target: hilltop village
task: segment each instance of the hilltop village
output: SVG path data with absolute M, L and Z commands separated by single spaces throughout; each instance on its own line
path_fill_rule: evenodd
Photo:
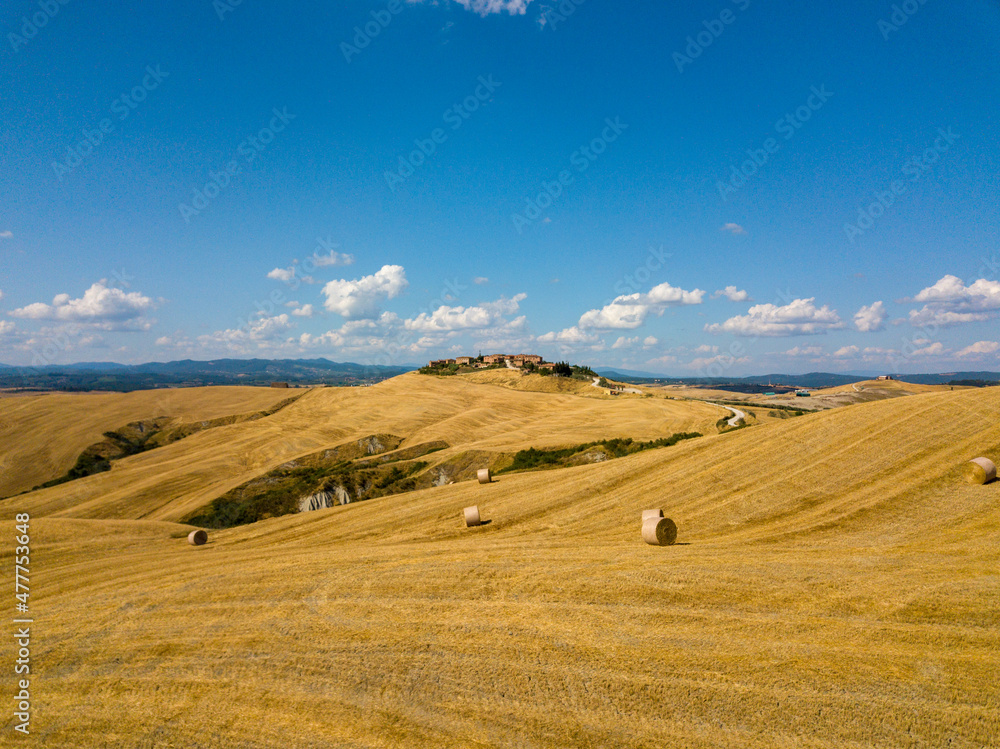
M 475 369 L 483 369 L 497 366 L 531 370 L 546 370 L 551 371 L 557 367 L 557 363 L 545 362 L 542 356 L 531 354 L 518 354 L 514 355 L 502 354 L 481 355 L 481 353 L 478 357 L 462 356 L 447 359 L 431 360 L 428 365 L 427 369 L 440 369 L 466 366 Z

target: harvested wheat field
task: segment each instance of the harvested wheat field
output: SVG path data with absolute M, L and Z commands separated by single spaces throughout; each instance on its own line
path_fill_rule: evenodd
M 166 417 L 177 423 L 211 420 L 235 414 L 265 410 L 294 395 L 296 391 L 254 387 L 216 387 L 183 389 L 168 388 L 127 393 L 48 393 L 0 399 L 0 497 L 18 493 L 67 472 L 83 449 L 102 438 L 103 433 L 135 421 Z
M 1000 456 L 1000 389 L 931 392 L 774 421 L 722 435 L 711 430 L 720 410 L 702 403 L 640 398 L 607 400 L 407 374 L 373 388 L 316 390 L 265 419 L 219 427 L 117 462 L 112 471 L 0 502 L 0 518 L 32 512 L 34 734 L 24 745 L 71 747 L 660 747 L 979 747 L 995 745 L 1000 729 L 1000 484 L 972 485 L 963 480 L 964 465 L 972 456 Z M 171 522 L 251 473 L 360 434 L 396 434 L 405 446 L 445 438 L 453 451 L 510 449 L 620 436 L 647 439 L 699 426 L 707 436 L 609 461 L 555 470 L 500 474 L 491 485 L 469 480 L 210 532 L 207 545 L 190 546 L 188 525 Z M 639 536 L 641 512 L 659 507 L 680 529 L 675 546 L 649 546 Z M 490 524 L 466 529 L 461 512 L 473 504 L 485 509 Z M 12 545 L 0 549 L 9 564 Z

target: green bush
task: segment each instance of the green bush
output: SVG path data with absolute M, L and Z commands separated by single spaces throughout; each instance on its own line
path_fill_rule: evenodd
M 684 432 L 646 442 L 638 442 L 630 438 L 616 438 L 580 444 L 566 448 L 546 450 L 539 450 L 532 447 L 516 453 L 511 465 L 496 472 L 501 473 L 564 465 L 571 457 L 594 447 L 602 447 L 613 459 L 650 449 L 672 446 L 682 440 L 701 437 L 701 433 L 688 433 Z

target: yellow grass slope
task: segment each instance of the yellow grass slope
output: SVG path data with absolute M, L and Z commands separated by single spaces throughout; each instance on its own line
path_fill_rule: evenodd
M 415 747 L 890 747 L 991 746 L 1000 732 L 1000 639 L 998 538 L 1000 511 L 998 484 L 978 488 L 960 481 L 964 459 L 1000 453 L 1000 393 L 993 389 L 914 396 L 805 416 L 585 467 L 501 477 L 494 485 L 456 484 L 212 533 L 207 547 L 188 547 L 181 526 L 168 523 L 40 518 L 31 521 L 39 583 L 32 596 L 45 658 L 38 663 L 35 739 L 52 746 Z M 639 512 L 658 505 L 679 523 L 681 545 L 655 549 L 639 542 Z M 491 524 L 473 529 L 461 528 L 461 507 L 476 503 Z M 436 390 L 426 410 L 441 409 L 448 392 Z
M 215 419 L 235 414 L 265 410 L 300 391 L 254 387 L 215 387 L 209 388 L 158 389 L 128 393 L 49 393 L 38 395 L 0 398 L 0 497 L 15 494 L 65 474 L 86 447 L 101 440 L 104 432 L 122 427 L 127 423 L 164 416 L 172 417 L 178 423 Z
M 179 520 L 236 486 L 289 460 L 375 433 L 390 433 L 406 438 L 402 447 L 445 439 L 452 447 L 433 456 L 440 463 L 463 451 L 478 450 L 497 452 L 580 443 L 611 437 L 630 437 L 646 441 L 681 431 L 712 432 L 720 410 L 710 405 L 651 399 L 595 399 L 563 394 L 512 390 L 453 377 L 439 378 L 410 373 L 370 388 L 327 388 L 314 390 L 272 416 L 255 421 L 214 428 L 160 448 L 113 462 L 112 470 L 18 497 L 0 505 L 0 514 L 26 510 L 35 514 L 98 518 Z

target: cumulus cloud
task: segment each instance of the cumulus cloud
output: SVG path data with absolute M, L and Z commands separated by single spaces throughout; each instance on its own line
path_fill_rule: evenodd
M 0 232 L 0 238 L 7 239 L 8 239 L 13 237 L 13 233 L 8 230 L 4 230 L 6 231 Z
M 647 336 L 643 341 L 643 347 L 649 347 L 656 346 L 659 342 L 657 338 L 653 336 Z
M 919 310 L 912 310 L 909 315 L 910 323 L 916 326 L 936 325 L 943 327 L 991 319 L 1000 308 L 1000 282 L 980 279 L 967 286 L 961 279 L 947 274 L 932 286 L 924 289 L 911 300 L 925 305 Z
M 909 314 L 909 321 L 913 326 L 920 327 L 934 326 L 941 327 L 948 327 L 961 324 L 990 320 L 991 314 L 986 312 L 959 312 L 947 310 L 937 306 L 926 305 L 919 310 L 911 310 Z
M 940 342 L 935 342 L 925 347 L 917 349 L 912 352 L 911 356 L 939 356 L 944 354 L 945 350 L 943 344 Z
M 148 327 L 148 322 L 142 320 L 143 315 L 155 308 L 153 300 L 138 292 L 126 292 L 118 288 L 108 286 L 105 278 L 88 288 L 80 299 L 71 299 L 69 293 L 55 296 L 51 305 L 39 302 L 11 311 L 10 315 L 18 318 L 38 320 L 52 320 L 93 325 L 109 329 L 120 329 L 130 327 Z
M 729 301 L 736 302 L 747 302 L 752 301 L 748 292 L 744 290 L 740 290 L 735 286 L 728 286 L 724 289 L 716 291 L 711 297 L 714 298 L 726 297 Z
M 843 346 L 834 353 L 833 356 L 839 358 L 849 358 L 857 355 L 860 351 L 859 347 L 855 345 Z
M 198 337 L 198 342 L 204 346 L 208 347 L 221 345 L 235 351 L 248 351 L 263 347 L 268 343 L 273 343 L 293 327 L 287 314 L 282 314 L 275 316 L 263 316 L 236 329 L 227 329 L 204 335 Z
M 307 259 L 307 264 L 311 261 L 312 265 L 316 267 L 328 267 L 346 265 L 351 265 L 354 261 L 353 255 L 338 252 L 331 249 L 328 254 L 322 255 L 314 253 L 311 257 Z
M 0 336 L 6 336 L 12 334 L 15 330 L 16 327 L 14 323 L 9 321 L 0 320 Z
M 574 326 L 558 332 L 550 332 L 537 337 L 537 341 L 541 343 L 587 344 L 593 344 L 599 342 L 599 338 L 596 334 L 588 333 L 576 326 Z
M 957 352 L 956 357 L 963 358 L 980 358 L 995 354 L 1000 351 L 1000 343 L 992 341 L 979 341 Z
M 576 327 L 583 329 L 593 328 L 602 330 L 623 329 L 634 329 L 640 327 L 651 312 L 660 315 L 669 307 L 701 304 L 705 295 L 704 291 L 697 289 L 687 291 L 664 283 L 654 287 L 647 293 L 637 293 L 617 297 L 609 304 L 600 309 L 590 310 L 582 315 Z
M 473 283 L 479 285 L 483 285 L 489 283 L 489 278 L 485 277 L 477 277 L 473 279 Z
M 1000 309 L 1000 282 L 981 279 L 966 287 L 959 278 L 947 274 L 935 284 L 921 291 L 913 300 L 919 303 L 937 303 L 962 304 L 974 309 L 980 309 L 989 310 Z
M 764 304 L 751 307 L 747 315 L 734 317 L 720 324 L 705 325 L 705 330 L 713 334 L 728 333 L 741 336 L 779 337 L 796 335 L 819 334 L 845 326 L 837 313 L 826 305 L 817 309 L 812 298 L 795 300 L 784 306 Z
M 619 349 L 630 348 L 639 344 L 639 337 L 623 337 L 618 338 L 612 345 L 611 348 L 616 350 Z
M 295 267 L 291 267 L 287 268 L 275 268 L 267 274 L 267 278 L 277 280 L 284 282 L 289 282 L 295 277 L 296 271 Z
M 782 353 L 783 355 L 791 357 L 801 357 L 812 358 L 824 356 L 824 352 L 823 348 L 815 346 L 809 347 L 801 347 L 797 346 Z
M 534 0 L 453 0 L 467 9 L 477 13 L 482 16 L 497 13 L 501 13 L 505 12 L 511 15 L 524 15 L 528 5 Z
M 476 329 L 482 329 L 505 324 L 504 316 L 518 311 L 520 302 L 526 298 L 526 294 L 520 293 L 510 299 L 502 298 L 494 302 L 483 303 L 476 306 L 464 307 L 460 306 L 454 307 L 442 305 L 430 313 L 422 313 L 415 318 L 404 321 L 404 326 L 407 330 L 430 333 Z
M 862 306 L 854 316 L 854 324 L 857 330 L 861 332 L 875 332 L 883 329 L 887 314 L 882 301 L 878 301 L 869 306 Z
M 341 279 L 328 282 L 323 288 L 322 292 L 326 298 L 324 305 L 326 309 L 347 318 L 371 318 L 378 315 L 379 305 L 383 299 L 394 299 L 408 286 L 404 268 L 398 265 L 385 265 L 377 273 L 354 280 Z
M 745 229 L 741 225 L 734 223 L 729 222 L 723 225 L 719 230 L 728 232 L 734 235 L 740 235 L 745 234 Z
M 314 316 L 315 312 L 314 308 L 312 304 L 307 304 L 294 308 L 291 314 L 294 316 L 310 318 Z

